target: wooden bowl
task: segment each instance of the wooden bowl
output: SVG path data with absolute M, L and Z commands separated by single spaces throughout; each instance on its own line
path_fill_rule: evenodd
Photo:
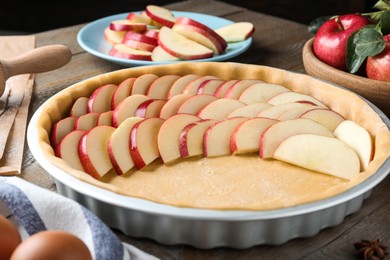
M 344 87 L 360 95 L 370 101 L 386 114 L 389 118 L 390 114 L 390 82 L 386 82 L 369 79 L 365 77 L 359 76 L 343 71 L 334 68 L 322 62 L 314 55 L 312 46 L 314 37 L 305 43 L 302 56 L 305 69 L 307 74 L 336 84 Z

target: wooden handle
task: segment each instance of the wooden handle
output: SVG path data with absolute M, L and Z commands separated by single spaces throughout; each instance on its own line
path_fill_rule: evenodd
M 71 58 L 71 52 L 67 46 L 61 45 L 47 45 L 49 46 L 40 47 L 32 50 L 10 59 L 1 61 L 3 69 L 4 76 L 6 79 L 12 76 L 29 73 L 38 73 L 45 72 L 56 69 L 63 66 L 69 62 Z

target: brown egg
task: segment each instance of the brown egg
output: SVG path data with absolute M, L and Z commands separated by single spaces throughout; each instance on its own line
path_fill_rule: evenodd
M 35 259 L 44 260 L 88 260 L 92 259 L 90 251 L 83 241 L 71 233 L 57 230 L 50 230 L 48 231 L 42 231 L 31 236 L 19 245 L 11 256 L 10 260 L 37 260 Z
M 4 216 L 0 215 L 0 260 L 8 260 L 12 253 L 15 249 L 21 242 L 21 238 L 16 227 L 13 224 L 13 223 L 6 218 Z

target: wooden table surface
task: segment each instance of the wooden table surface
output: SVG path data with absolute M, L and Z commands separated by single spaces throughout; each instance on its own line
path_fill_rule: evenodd
M 364 203 L 360 211 L 347 217 L 341 225 L 323 230 L 314 237 L 296 239 L 279 246 L 273 246 L 263 245 L 243 250 L 220 248 L 209 250 L 202 250 L 182 245 L 166 246 L 147 239 L 136 239 L 127 237 L 117 231 L 118 236 L 123 240 L 134 245 L 147 252 L 163 259 L 328 259 L 355 259 L 353 243 L 361 239 L 380 239 L 385 245 L 390 246 L 390 186 L 390 176 L 375 188 L 372 194 Z M 223 17 L 235 21 L 245 21 L 252 22 L 257 30 L 253 36 L 253 43 L 247 52 L 230 60 L 236 62 L 272 66 L 305 74 L 301 56 L 303 45 L 313 35 L 307 34 L 307 26 L 286 20 L 255 12 L 236 6 L 212 0 L 191 0 L 167 5 L 171 10 L 196 12 Z M 79 25 L 35 34 L 37 46 L 53 44 L 63 44 L 69 46 L 73 55 L 71 62 L 62 68 L 48 73 L 37 74 L 30 109 L 30 117 L 41 104 L 55 93 L 81 80 L 103 73 L 124 68 L 91 55 L 83 50 L 78 44 L 76 38 L 78 31 L 85 25 Z M 40 186 L 55 191 L 55 186 L 47 174 L 37 163 L 26 146 L 24 154 L 22 177 Z

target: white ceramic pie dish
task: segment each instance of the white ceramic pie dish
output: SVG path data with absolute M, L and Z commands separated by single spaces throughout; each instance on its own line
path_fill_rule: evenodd
M 261 244 L 281 244 L 296 237 L 307 237 L 315 235 L 322 229 L 340 224 L 346 216 L 359 210 L 363 202 L 371 193 L 372 189 L 388 175 L 390 168 L 390 158 L 385 159 L 374 174 L 358 185 L 342 193 L 329 198 L 318 201 L 281 209 L 260 211 L 232 210 L 214 210 L 177 207 L 158 203 L 147 200 L 122 195 L 83 181 L 70 174 L 65 168 L 58 164 L 48 140 L 48 129 L 42 125 L 42 121 L 53 121 L 58 120 L 57 116 L 46 108 L 48 104 L 54 102 L 59 95 L 69 95 L 69 99 L 74 99 L 78 96 L 77 88 L 80 84 L 89 85 L 103 82 L 113 74 L 121 74 L 132 73 L 134 69 L 127 69 L 98 76 L 88 80 L 89 84 L 81 82 L 62 91 L 51 98 L 37 110 L 30 121 L 27 135 L 28 145 L 33 155 L 38 162 L 50 175 L 56 184 L 58 192 L 83 204 L 110 226 L 116 228 L 133 237 L 149 238 L 168 245 L 179 244 L 186 244 L 201 248 L 230 247 L 242 249 Z M 186 65 L 186 73 L 191 71 L 197 73 L 210 73 L 209 66 L 216 68 L 221 64 L 206 64 L 199 65 Z M 231 72 L 247 69 L 249 65 L 235 64 L 224 64 Z M 390 128 L 390 121 L 383 113 L 371 104 L 369 104 L 386 125 Z M 163 68 L 167 73 L 178 70 L 184 65 L 170 65 Z M 281 71 L 272 68 L 264 67 L 265 72 L 272 70 Z M 145 71 L 153 71 L 154 67 L 148 67 Z M 231 76 L 239 77 L 239 73 Z M 291 75 L 296 73 L 285 72 Z M 134 70 L 140 71 L 141 67 Z

